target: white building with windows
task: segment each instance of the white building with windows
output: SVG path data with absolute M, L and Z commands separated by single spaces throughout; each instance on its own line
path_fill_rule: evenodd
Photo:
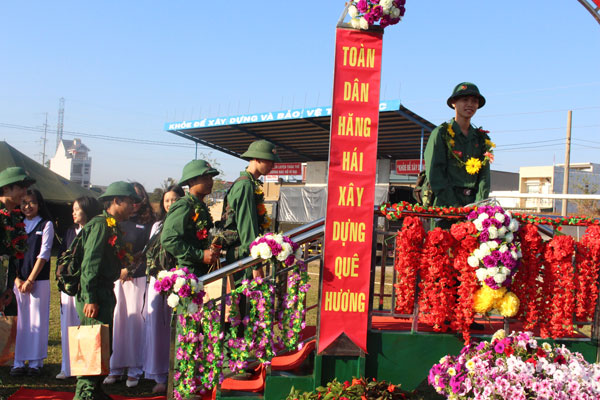
M 54 172 L 70 180 L 71 182 L 79 184 L 86 188 L 90 188 L 91 168 L 91 159 L 88 154 L 90 149 L 82 143 L 80 139 L 76 138 L 72 140 L 61 140 L 58 147 L 55 155 L 50 161 L 50 169 Z

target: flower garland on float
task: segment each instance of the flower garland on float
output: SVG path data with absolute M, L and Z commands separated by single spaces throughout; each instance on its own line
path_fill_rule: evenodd
M 588 321 L 593 319 L 594 314 L 599 292 L 597 283 L 600 269 L 600 226 L 589 226 L 577 247 L 576 259 L 577 271 L 576 288 L 574 293 L 577 293 L 576 304 L 576 316 L 579 321 Z
M 458 297 L 456 301 L 454 320 L 452 324 L 452 328 L 462 333 L 463 338 L 466 344 L 470 341 L 470 325 L 474 322 L 473 313 L 474 296 L 479 286 L 476 275 L 473 268 L 467 262 L 468 258 L 479 245 L 478 241 L 475 235 L 478 231 L 472 222 L 464 222 L 452 225 L 450 231 L 456 242 L 454 253 L 453 265 L 458 274 L 457 278 L 460 284 L 457 290 Z
M 514 234 L 519 228 L 519 223 L 512 217 L 510 212 L 506 212 L 499 206 L 482 206 L 469 213 L 468 218 L 474 225 L 478 232 L 479 247 L 473 251 L 472 255 L 468 257 L 467 262 L 473 268 L 481 287 L 475 294 L 474 301 L 474 311 L 484 314 L 495 308 L 503 317 L 510 317 L 515 316 L 519 308 L 519 300 L 515 294 L 509 291 L 512 279 L 517 270 L 521 258 L 520 243 L 514 239 Z
M 408 216 L 404 218 L 402 229 L 399 232 L 396 239 L 396 254 L 394 267 L 396 271 L 397 281 L 394 285 L 396 292 L 396 297 L 395 312 L 402 314 L 409 314 L 413 312 L 414 304 L 414 295 L 416 287 L 417 277 L 417 272 L 421 257 L 421 251 L 425 234 L 421 218 Z
M 449 232 L 438 227 L 428 232 L 426 238 L 419 267 L 419 273 L 421 280 L 419 284 L 419 321 L 431 325 L 435 331 L 447 331 L 449 327 L 446 323 L 453 314 L 456 295 L 456 275 L 450 255 L 450 250 L 454 245 L 454 239 Z
M 348 13 L 351 18 L 350 25 L 355 29 L 367 30 L 378 22 L 381 28 L 391 25 L 395 25 L 401 20 L 405 13 L 405 6 L 406 0 L 355 0 L 350 2 L 348 9 Z

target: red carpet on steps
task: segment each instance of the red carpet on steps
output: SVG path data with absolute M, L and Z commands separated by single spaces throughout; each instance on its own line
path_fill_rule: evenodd
M 38 390 L 21 388 L 7 399 L 10 400 L 72 400 L 74 396 L 74 392 L 60 392 L 49 390 Z M 142 397 L 129 397 L 118 395 L 110 395 L 113 400 L 162 400 L 166 400 L 166 396 Z

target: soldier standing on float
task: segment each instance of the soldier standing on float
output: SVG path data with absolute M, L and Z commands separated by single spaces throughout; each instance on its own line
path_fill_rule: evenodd
M 219 174 L 217 170 L 211 167 L 209 163 L 203 160 L 194 160 L 185 165 L 179 184 L 183 186 L 189 186 L 189 193 L 175 202 L 170 208 L 164 223 L 161 238 L 161 242 L 164 249 L 176 258 L 178 267 L 188 267 L 196 276 L 201 276 L 207 273 L 211 265 L 217 261 L 220 252 L 211 250 L 208 232 L 214 225 L 209 210 L 203 200 L 205 196 L 211 193 L 213 184 L 213 177 Z
M 14 224 L 19 224 L 23 226 L 17 230 L 15 226 L 2 226 L 5 224 L 0 223 L 0 231 L 4 236 L 4 230 L 11 230 L 16 236 L 19 231 L 26 236 L 23 223 L 23 216 L 14 214 L 13 211 L 20 206 L 29 186 L 36 182 L 35 179 L 31 178 L 23 168 L 19 167 L 9 167 L 0 172 L 0 212 L 4 214 L 2 219 L 10 221 L 12 220 Z M 5 265 L 1 258 L 8 258 L 8 263 L 12 264 L 12 268 L 2 271 L 5 277 L 4 281 L 0 283 L 0 311 L 4 311 L 6 315 L 17 315 L 17 306 L 14 300 L 13 291 L 14 282 L 16 277 L 15 256 L 15 251 L 10 244 L 0 240 L 0 266 Z
M 119 233 L 117 224 L 128 219 L 133 211 L 133 201 L 141 201 L 134 188 L 130 183 L 120 181 L 110 184 L 104 194 L 98 198 L 104 203 L 105 211 L 91 219 L 82 229 L 83 258 L 81 265 L 80 291 L 76 296 L 76 307 L 82 325 L 109 324 L 109 334 L 112 336 L 113 314 L 116 302 L 114 291 L 114 282 L 120 277 L 121 271 L 128 262 L 121 259 L 124 255 L 117 248 L 116 243 L 125 244 L 119 234 L 115 237 L 115 232 Z M 111 399 L 108 395 L 104 393 L 101 387 L 103 376 L 78 376 L 74 400 L 84 400 Z
M 270 220 L 267 215 L 264 203 L 264 194 L 262 188 L 262 183 L 257 179 L 261 176 L 266 175 L 273 169 L 275 162 L 281 162 L 275 150 L 275 145 L 264 139 L 251 143 L 248 149 L 241 157 L 250 162 L 246 170 L 241 172 L 239 177 L 228 191 L 224 200 L 222 220 L 224 224 L 223 228 L 227 230 L 236 231 L 239 237 L 239 241 L 227 249 L 226 260 L 230 263 L 250 255 L 249 245 L 270 226 Z
M 429 138 L 424 154 L 427 179 L 434 194 L 433 206 L 441 207 L 462 206 L 488 198 L 490 187 L 490 163 L 493 159 L 491 152 L 493 145 L 486 132 L 471 125 L 471 119 L 479 108 L 484 107 L 485 99 L 473 83 L 463 82 L 456 86 L 452 94 L 447 101 L 448 107 L 455 109 L 455 117 L 435 128 Z

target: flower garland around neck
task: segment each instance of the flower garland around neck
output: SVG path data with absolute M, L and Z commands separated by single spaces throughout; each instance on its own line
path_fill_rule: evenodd
M 254 186 L 254 194 L 257 211 L 259 230 L 262 232 L 266 231 L 271 225 L 271 218 L 267 215 L 267 211 L 266 207 L 264 203 L 264 193 L 262 188 L 262 184 L 259 180 L 255 179 L 253 175 L 249 173 L 250 179 Z
M 125 243 L 123 239 L 123 235 L 122 231 L 118 227 L 118 225 L 114 217 L 107 215 L 106 220 L 107 225 L 110 231 L 110 234 L 108 242 L 112 246 L 117 257 L 120 261 L 123 266 L 127 267 L 132 265 L 134 261 L 133 257 L 131 253 L 131 243 Z
M 2 248 L 0 256 L 6 255 L 18 259 L 23 259 L 25 251 L 27 250 L 27 240 L 28 236 L 25 231 L 25 226 L 20 209 L 9 210 L 4 207 L 0 209 L 0 228 L 2 231 L 0 241 Z
M 472 222 L 476 228 L 479 245 L 467 259 L 468 264 L 474 269 L 481 288 L 475 293 L 474 303 L 473 307 L 476 312 L 484 314 L 495 308 L 505 317 L 513 317 L 519 310 L 519 299 L 515 294 L 509 291 L 514 276 L 520 264 L 521 257 L 520 242 L 514 237 L 514 233 L 518 231 L 519 227 L 518 221 L 512 217 L 511 212 L 506 212 L 499 206 L 482 206 L 468 214 L 468 220 Z
M 476 129 L 476 132 L 484 139 L 483 146 L 484 147 L 483 160 L 477 157 L 470 157 L 467 161 L 463 161 L 463 152 L 454 149 L 455 145 L 455 138 L 456 134 L 453 129 L 451 121 L 447 123 L 445 123 L 446 127 L 444 137 L 448 149 L 448 153 L 456 160 L 460 167 L 464 167 L 468 174 L 473 175 L 477 174 L 481 169 L 483 167 L 493 162 L 494 159 L 493 148 L 497 146 L 491 141 L 488 135 L 489 131 L 483 130 L 481 127 Z
M 194 213 L 192 216 L 192 220 L 195 224 L 196 234 L 197 239 L 202 242 L 202 248 L 207 248 L 209 245 L 209 231 L 213 226 L 213 222 L 211 214 L 207 210 L 207 208 L 203 202 L 194 196 L 190 194 L 189 199 L 194 209 Z

